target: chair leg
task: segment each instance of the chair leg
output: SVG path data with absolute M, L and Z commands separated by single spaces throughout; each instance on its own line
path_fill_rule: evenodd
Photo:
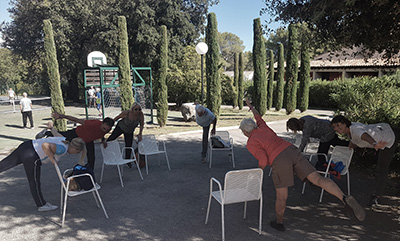
M 136 162 L 136 166 L 140 175 L 142 181 L 143 181 L 143 177 L 140 169 L 138 161 L 136 159 L 135 164 Z
M 212 199 L 212 195 L 210 193 L 209 199 L 207 211 L 205 223 L 206 225 L 208 223 L 208 219 L 209 215 L 210 207 Z
M 324 189 L 322 189 L 321 192 L 319 202 L 321 203 L 322 202 L 322 198 L 324 193 Z
M 247 209 L 247 201 L 245 201 L 244 204 L 244 214 L 243 219 L 247 218 L 246 217 Z
M 263 199 L 261 194 L 260 203 L 260 207 L 259 222 L 259 234 L 261 234 L 262 226 L 262 213 Z
M 145 159 L 146 169 L 146 173 L 148 176 L 148 162 L 147 155 L 145 155 Z
M 92 194 L 95 200 L 97 207 L 100 208 L 99 201 L 98 201 L 96 196 L 93 190 Z
M 169 171 L 171 170 L 168 157 L 167 153 L 165 150 L 165 155 L 167 163 L 167 164 Z
M 97 189 L 95 189 L 95 190 L 97 197 L 98 201 L 99 201 L 104 213 L 105 217 L 108 219 L 109 217 L 106 211 L 101 198 L 99 194 Z
M 102 169 L 101 172 L 100 183 L 102 183 L 103 176 L 104 168 L 105 165 L 103 161 Z
M 348 170 L 347 174 L 347 178 L 348 190 L 348 195 L 352 195 L 350 193 L 350 175 Z
M 62 184 L 61 186 L 61 191 L 60 206 L 60 214 L 62 214 L 63 201 L 64 189 Z
M 67 204 L 68 192 L 68 188 L 65 194 L 64 201 L 63 209 L 62 220 L 61 228 L 62 227 L 63 227 L 65 221 L 66 211 Z
M 304 194 L 306 186 L 306 182 L 303 182 L 302 194 Z
M 224 220 L 224 204 L 221 204 L 221 212 L 222 228 L 222 241 L 226 240 L 225 239 L 225 235 Z
M 119 165 L 117 165 L 117 167 L 120 179 L 121 185 L 123 188 L 124 186 L 121 173 Z
M 209 148 L 209 168 L 211 168 L 212 162 L 212 148 Z
M 233 148 L 232 146 L 231 152 L 231 156 L 232 160 L 233 168 L 235 168 L 234 153 Z

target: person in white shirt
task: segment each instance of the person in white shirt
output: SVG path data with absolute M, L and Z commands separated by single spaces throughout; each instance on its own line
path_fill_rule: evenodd
M 27 97 L 27 93 L 25 92 L 23 93 L 23 97 L 20 101 L 20 109 L 22 114 L 23 128 L 27 128 L 27 118 L 29 118 L 30 124 L 30 129 L 34 129 L 33 119 L 32 114 L 32 101 Z
M 96 92 L 93 86 L 92 85 L 88 91 L 88 96 L 89 100 L 88 107 L 90 108 L 92 105 L 95 109 L 96 106 L 95 99 L 96 98 L 95 95 Z
M 350 141 L 349 148 L 372 148 L 376 150 L 378 154 L 376 184 L 373 190 L 369 204 L 379 204 L 380 200 L 380 196 L 385 185 L 388 174 L 388 171 L 396 148 L 396 144 L 399 140 L 400 134 L 400 129 L 396 128 L 392 128 L 389 124 L 385 123 L 370 124 L 368 125 L 356 122 L 352 122 L 345 117 L 340 115 L 333 117 L 331 122 L 334 128 L 334 130 L 340 134 L 345 134 L 350 137 Z
M 12 88 L 9 88 L 8 92 L 10 104 L 13 104 L 15 97 L 15 93 Z
M 201 161 L 204 163 L 206 162 L 206 158 L 208 146 L 207 147 L 208 141 L 209 131 L 211 124 L 213 124 L 213 128 L 211 131 L 211 135 L 215 135 L 216 130 L 216 126 L 217 120 L 214 114 L 207 108 L 201 105 L 196 105 L 195 109 L 196 111 L 196 120 L 197 124 L 203 127 L 202 146 L 202 151 L 201 155 L 202 157 Z

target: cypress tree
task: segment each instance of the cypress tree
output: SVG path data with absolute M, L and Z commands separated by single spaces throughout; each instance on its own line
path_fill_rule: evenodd
M 308 109 L 309 101 L 309 96 L 310 74 L 310 59 L 307 41 L 303 41 L 302 45 L 301 46 L 301 55 L 300 76 L 299 74 L 300 90 L 299 109 L 302 113 Z
M 233 93 L 233 105 L 234 109 L 237 105 L 238 107 L 238 90 L 239 72 L 239 53 L 234 53 L 234 80 L 233 84 L 234 88 Z
M 253 51 L 253 57 L 254 75 L 253 79 L 254 83 L 254 91 L 253 102 L 254 106 L 263 116 L 266 112 L 267 104 L 267 91 L 266 68 L 266 52 L 263 34 L 261 25 L 260 18 L 258 18 L 253 20 L 253 30 L 254 34 Z
M 206 72 L 207 94 L 207 98 L 206 102 L 209 109 L 210 109 L 218 118 L 221 104 L 221 85 L 219 69 L 220 59 L 220 54 L 218 42 L 218 38 L 217 21 L 215 13 L 209 13 L 208 16 L 205 39 L 208 46 L 208 51 L 206 54 Z
M 129 57 L 128 42 L 127 25 L 125 16 L 118 16 L 118 22 L 119 44 L 119 51 L 118 76 L 120 88 L 121 107 L 123 111 L 130 109 L 133 103 L 134 103 L 132 87 L 131 73 Z
M 243 74 L 244 70 L 243 53 L 241 51 L 239 54 L 239 61 L 238 66 L 239 64 L 238 85 L 238 106 L 241 111 L 243 108 L 244 90 L 244 78 Z
M 289 24 L 289 36 L 288 47 L 286 73 L 286 79 L 287 77 L 286 84 L 286 113 L 291 114 L 296 108 L 296 96 L 297 88 L 298 66 L 298 55 L 297 26 L 294 24 Z
M 268 110 L 272 108 L 273 100 L 273 91 L 274 73 L 274 55 L 272 50 L 270 50 L 269 70 L 268 75 L 268 89 L 267 108 Z
M 45 63 L 47 71 L 49 78 L 49 84 L 51 95 L 51 100 L 52 112 L 57 112 L 61 114 L 65 114 L 65 110 L 61 87 L 59 69 L 53 33 L 52 25 L 50 20 L 43 20 L 44 26 L 43 28 L 44 34 Z M 61 119 L 54 121 L 53 118 L 54 126 L 58 131 L 66 131 L 66 125 L 67 123 L 65 119 Z
M 278 112 L 283 106 L 284 92 L 284 76 L 285 72 L 284 65 L 284 47 L 282 43 L 279 44 L 278 61 L 277 75 L 276 98 L 276 102 L 275 108 Z
M 158 76 L 158 85 L 154 85 L 158 87 L 157 93 L 158 95 L 157 101 L 158 99 L 157 108 L 157 118 L 158 124 L 162 127 L 166 125 L 168 113 L 168 91 L 166 81 L 167 76 L 168 60 L 168 45 L 167 28 L 164 24 L 161 27 L 161 35 L 159 63 Z

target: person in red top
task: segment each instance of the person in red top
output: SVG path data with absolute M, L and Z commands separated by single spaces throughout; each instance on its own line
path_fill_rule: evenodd
M 276 191 L 276 200 L 275 204 L 276 220 L 270 222 L 271 226 L 279 231 L 284 231 L 285 229 L 283 224 L 284 216 L 288 194 L 288 187 L 294 186 L 294 173 L 303 181 L 307 180 L 317 186 L 322 188 L 342 201 L 354 214 L 357 219 L 361 221 L 365 219 L 365 211 L 358 203 L 354 197 L 349 195 L 347 197 L 336 184 L 331 179 L 325 178 L 318 174 L 316 170 L 297 148 L 290 143 L 277 136 L 273 130 L 269 128 L 257 110 L 251 105 L 250 101 L 246 99 L 246 103 L 252 111 L 256 120 L 256 124 L 251 118 L 243 119 L 239 127 L 242 131 L 244 135 L 248 137 L 247 148 L 252 155 L 257 159 L 259 168 L 263 169 L 268 165 L 272 167 L 272 177 Z
M 75 122 L 81 125 L 73 129 L 63 132 L 58 132 L 67 138 L 65 139 L 70 140 L 76 137 L 80 137 L 84 140 L 86 144 L 87 154 L 87 162 L 90 167 L 94 170 L 95 155 L 94 140 L 101 139 L 104 146 L 106 147 L 107 145 L 105 140 L 104 135 L 110 131 L 114 124 L 114 120 L 108 117 L 102 121 L 94 119 L 92 120 L 79 119 L 72 116 L 61 114 L 54 112 L 52 115 L 55 120 L 64 118 L 71 121 Z

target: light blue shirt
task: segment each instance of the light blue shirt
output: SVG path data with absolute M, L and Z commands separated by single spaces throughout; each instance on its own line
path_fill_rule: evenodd
M 196 120 L 197 124 L 203 127 L 205 127 L 210 126 L 213 121 L 214 121 L 215 117 L 215 115 L 207 108 L 205 108 L 205 113 L 201 116 L 198 115 L 197 110 L 196 113 Z

